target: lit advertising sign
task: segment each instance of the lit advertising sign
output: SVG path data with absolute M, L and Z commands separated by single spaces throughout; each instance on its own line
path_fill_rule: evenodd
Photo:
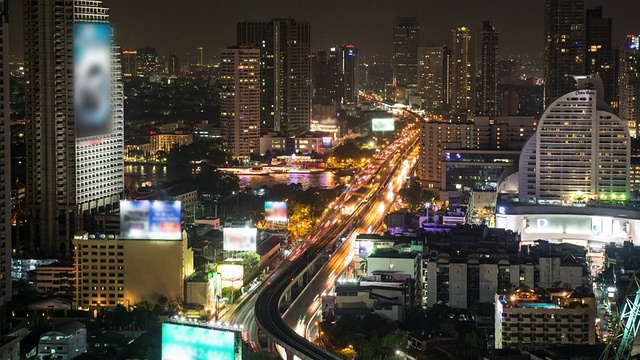
M 257 228 L 223 228 L 223 247 L 224 251 L 247 251 L 256 252 Z
M 279 202 L 265 201 L 265 220 L 272 222 L 287 222 L 288 217 L 287 216 L 287 206 L 286 202 Z
M 373 251 L 374 247 L 374 245 L 372 241 L 358 241 L 359 254 L 360 258 L 366 258 L 370 256 Z
M 587 216 L 570 216 L 566 215 L 560 216 L 548 215 L 550 216 L 528 216 L 523 219 L 525 232 L 529 234 L 557 234 L 580 235 L 626 236 L 629 230 L 629 222 L 625 220 L 620 220 L 609 217 Z
M 394 119 L 392 118 L 373 118 L 372 121 L 372 131 L 377 132 L 393 131 L 395 130 L 395 126 Z
M 209 359 L 230 360 L 238 360 L 242 358 L 239 337 L 238 333 L 228 330 L 210 328 L 202 326 L 177 324 L 171 323 L 163 323 L 162 328 L 162 360 L 205 360 Z
M 74 28 L 74 85 L 75 130 L 77 138 L 82 138 L 110 133 L 112 129 L 111 78 L 111 29 L 109 24 L 101 23 L 75 23 Z
M 217 271 L 221 278 L 221 288 L 229 287 L 233 287 L 237 289 L 241 288 L 243 285 L 243 266 L 238 264 L 221 264 L 217 266 Z
M 130 201 L 124 200 L 120 202 L 120 216 L 121 238 L 126 239 L 159 240 L 182 240 L 181 223 L 181 201 Z

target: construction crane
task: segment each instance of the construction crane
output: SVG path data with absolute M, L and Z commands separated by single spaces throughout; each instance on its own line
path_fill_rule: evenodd
M 627 291 L 621 311 L 610 342 L 605 349 L 600 358 L 602 360 L 630 360 L 632 347 L 640 326 L 640 270 L 636 270 L 632 276 L 630 284 Z

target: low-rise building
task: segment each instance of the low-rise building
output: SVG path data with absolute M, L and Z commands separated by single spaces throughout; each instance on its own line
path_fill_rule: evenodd
M 54 264 L 40 266 L 36 268 L 36 291 L 40 294 L 63 295 L 68 294 L 72 294 L 74 290 L 74 286 L 76 282 L 75 267 L 72 265 L 53 263 Z
M 150 149 L 151 155 L 154 155 L 161 151 L 168 153 L 172 148 L 182 146 L 189 145 L 193 143 L 193 136 L 190 132 L 177 130 L 172 133 L 159 133 L 151 134 L 150 139 Z
M 529 287 L 521 286 L 514 293 L 496 294 L 495 299 L 495 349 L 512 348 L 519 348 L 523 349 L 557 345 L 578 345 L 587 344 L 592 345 L 596 343 L 595 324 L 596 316 L 595 297 L 584 288 L 578 290 L 562 289 L 549 289 L 549 297 L 542 298 Z
M 188 246 L 187 234 L 183 231 L 182 240 L 144 240 L 122 239 L 114 235 L 93 236 L 82 230 L 74 236 L 74 264 L 77 275 L 74 298 L 74 308 L 89 309 L 100 307 L 114 307 L 119 304 L 129 306 L 145 300 L 154 302 L 161 296 L 182 301 L 184 297 L 184 279 L 193 273 L 193 251 Z
M 38 349 L 38 359 L 71 360 L 83 354 L 87 351 L 87 331 L 86 327 L 83 323 L 76 321 L 69 321 L 56 326 L 55 330 L 44 333 L 40 338 Z
M 166 200 L 172 200 L 181 202 L 181 207 L 182 219 L 188 223 L 193 224 L 195 221 L 195 216 L 196 208 L 198 201 L 198 190 L 190 186 L 183 186 L 177 185 L 165 190 Z

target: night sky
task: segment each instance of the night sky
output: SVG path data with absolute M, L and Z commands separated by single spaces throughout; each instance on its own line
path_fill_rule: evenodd
M 308 20 L 311 24 L 313 50 L 347 42 L 355 44 L 365 56 L 377 54 L 389 55 L 392 51 L 392 33 L 394 17 L 398 15 L 417 16 L 421 26 L 421 43 L 434 42 L 441 45 L 450 43 L 451 29 L 457 26 L 467 26 L 477 31 L 483 20 L 491 20 L 500 31 L 500 54 L 520 54 L 529 51 L 542 51 L 544 42 L 543 28 L 544 16 L 544 0 L 324 0 L 316 1 L 304 0 L 104 0 L 105 4 L 111 8 L 110 14 L 115 33 L 116 42 L 126 48 L 155 47 L 161 55 L 167 55 L 174 52 L 187 57 L 194 57 L 198 46 L 204 46 L 205 60 L 217 55 L 223 47 L 234 44 L 236 23 L 243 20 L 257 21 L 267 20 L 273 17 L 292 17 L 299 20 Z M 585 0 L 585 7 L 590 8 L 604 3 L 605 17 L 613 17 L 613 45 L 623 45 L 626 33 L 640 33 L 640 23 L 637 19 L 640 12 L 640 0 Z M 11 53 L 19 55 L 22 51 L 22 0 L 9 0 L 10 10 Z

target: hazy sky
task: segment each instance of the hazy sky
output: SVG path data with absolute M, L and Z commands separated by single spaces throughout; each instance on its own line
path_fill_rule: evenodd
M 311 22 L 312 46 L 314 50 L 346 42 L 355 44 L 363 55 L 390 54 L 392 50 L 393 19 L 398 15 L 417 16 L 421 26 L 421 43 L 434 42 L 440 45 L 449 44 L 453 27 L 466 26 L 478 31 L 483 20 L 491 20 L 500 31 L 500 54 L 522 53 L 529 51 L 542 51 L 544 42 L 543 28 L 544 14 L 544 0 L 317 0 L 104 0 L 105 4 L 110 7 L 111 20 L 114 27 L 116 42 L 126 48 L 155 47 L 161 56 L 176 52 L 183 56 L 195 56 L 198 46 L 204 46 L 205 59 L 217 55 L 222 48 L 235 43 L 235 31 L 237 22 L 247 20 L 267 20 L 273 17 L 290 17 Z M 613 42 L 617 45 L 623 44 L 625 35 L 629 33 L 640 33 L 640 0 L 585 0 L 585 7 L 590 8 L 604 3 L 605 17 L 613 17 Z M 22 53 L 22 0 L 9 0 L 10 10 L 11 54 Z

